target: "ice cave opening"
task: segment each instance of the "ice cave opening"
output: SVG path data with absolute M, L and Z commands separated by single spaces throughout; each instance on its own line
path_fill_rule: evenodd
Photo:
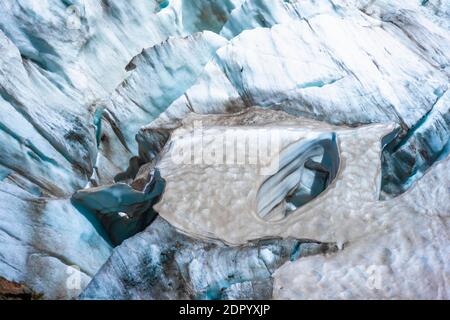
M 327 133 L 313 139 L 301 140 L 292 144 L 279 153 L 279 170 L 262 184 L 258 192 L 257 199 L 257 212 L 259 217 L 265 220 L 275 221 L 283 219 L 294 211 L 312 201 L 325 191 L 329 185 L 333 182 L 337 175 L 340 161 L 336 135 L 335 133 Z

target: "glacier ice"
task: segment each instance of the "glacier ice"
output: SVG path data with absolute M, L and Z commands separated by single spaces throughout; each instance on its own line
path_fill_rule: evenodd
M 447 251 L 449 127 L 450 2 L 446 1 L 354 0 L 291 0 L 137 0 L 125 1 L 0 0 L 0 220 L 0 279 L 20 284 L 45 298 L 76 298 L 94 277 L 83 297 L 128 298 L 233 298 L 272 297 L 281 298 L 448 298 Z M 227 130 L 236 130 L 245 136 L 260 129 L 282 135 L 283 149 L 335 134 L 336 150 L 318 151 L 286 180 L 283 172 L 259 176 L 254 166 L 222 167 L 206 164 L 191 166 L 170 162 L 172 144 L 197 120 L 202 120 L 207 137 L 222 137 Z M 170 236 L 188 247 L 173 254 L 180 259 L 193 256 L 198 248 L 203 252 L 193 264 L 179 260 L 174 264 L 191 269 L 191 276 L 183 280 L 169 270 L 158 269 L 158 290 L 135 284 L 148 277 L 148 257 L 158 259 L 177 248 Z M 275 253 L 276 267 L 295 256 L 301 258 L 267 274 L 261 262 Z M 118 256 L 140 265 L 135 274 L 126 269 L 114 273 L 109 269 L 119 265 Z M 331 254 L 303 258 L 304 252 L 323 253 L 323 243 L 337 243 L 342 250 Z M 387 274 L 377 292 L 364 285 L 379 270 Z M 228 264 L 228 255 L 249 253 L 248 264 Z M 215 264 L 241 278 L 231 282 L 212 269 Z M 70 275 L 80 275 L 81 287 L 69 289 L 65 283 Z M 164 193 L 162 179 L 155 187 L 151 182 L 158 167 L 166 184 Z M 257 243 L 261 237 L 275 237 L 264 251 Z M 180 285 L 179 292 L 167 290 L 166 284 Z M 206 275 L 197 273 L 199 266 L 207 267 Z M 116 294 L 105 293 L 117 284 Z M 415 263 L 408 269 L 404 262 L 408 259 Z M 309 290 L 316 285 L 330 290 Z M 199 295 L 186 295 L 187 287 Z M 297 265 L 309 272 L 297 273 Z M 104 279 L 110 279 L 116 284 L 106 285 Z M 130 280 L 125 288 L 119 280 Z M 139 249 L 135 256 L 128 249 Z M 421 279 L 412 285 L 410 279 Z
M 148 170 L 138 173 L 137 178 L 131 185 L 124 183 L 118 183 L 113 185 L 81 190 L 75 193 L 72 197 L 71 201 L 81 212 L 88 212 L 92 215 L 97 217 L 102 223 L 108 235 L 108 239 L 116 246 L 125 240 L 142 231 L 153 221 L 157 214 L 152 208 L 159 200 L 161 195 L 164 191 L 165 186 L 165 182 L 161 177 L 159 171 L 157 170 Z
M 124 138 L 124 144 L 133 154 L 137 154 L 137 145 L 134 137 L 141 127 L 149 123 L 170 105 L 174 100 L 183 95 L 186 90 L 193 85 L 203 70 L 204 65 L 211 59 L 217 49 L 227 43 L 225 39 L 209 31 L 182 38 L 171 38 L 160 44 L 147 49 L 132 59 L 128 66 L 133 65 L 133 71 L 111 95 L 111 102 L 107 106 L 107 111 L 114 115 L 114 120 Z M 131 118 L 134 121 L 126 121 Z
M 290 145 L 279 153 L 278 166 L 278 172 L 265 180 L 259 188 L 257 196 L 257 212 L 260 217 L 266 220 L 276 212 L 275 208 L 280 206 L 283 201 L 286 201 L 285 208 L 281 214 L 283 216 L 296 209 L 304 205 L 322 193 L 335 178 L 338 170 L 340 161 L 336 141 L 336 135 L 333 133 L 328 133 L 306 141 L 301 140 Z
M 24 283 L 35 292 L 42 295 L 48 299 L 62 299 L 75 298 L 79 295 L 81 288 L 68 288 L 66 284 L 68 276 L 78 274 L 81 287 L 86 286 L 111 253 L 112 247 L 95 228 L 95 220 L 89 218 L 82 215 L 71 205 L 70 201 L 63 199 L 46 199 L 30 193 L 11 183 L 3 181 L 0 184 L 0 263 L 1 277 L 17 283 Z
M 357 215 L 363 202 L 374 202 L 378 199 L 381 180 L 381 139 L 395 128 L 389 124 L 378 124 L 354 128 L 333 126 L 322 122 L 297 118 L 280 111 L 265 110 L 261 108 L 250 108 L 243 112 L 226 116 L 220 115 L 188 115 L 183 120 L 183 126 L 172 132 L 170 139 L 161 153 L 161 158 L 156 165 L 167 185 L 161 200 L 154 208 L 159 214 L 177 228 L 189 234 L 203 238 L 215 237 L 234 245 L 244 244 L 250 240 L 267 237 L 297 237 L 327 242 L 336 241 L 336 236 L 357 238 L 366 231 L 366 223 L 362 220 L 359 229 L 346 223 L 348 216 Z M 264 191 L 264 185 L 270 176 L 283 172 L 283 164 L 296 154 L 287 148 L 297 143 L 301 148 L 309 141 L 319 141 L 332 133 L 336 135 L 339 150 L 332 171 L 336 172 L 336 177 L 324 192 L 308 203 L 283 218 L 278 211 L 286 211 L 286 202 L 281 202 L 274 212 L 276 223 L 263 220 L 258 209 L 275 207 L 269 202 L 281 201 L 287 194 L 282 181 L 267 184 L 268 190 Z M 253 164 L 247 161 L 240 162 L 236 159 L 231 163 L 188 162 L 178 160 L 179 149 L 177 141 L 195 145 L 201 144 L 200 139 L 207 145 L 213 139 L 220 139 L 228 133 L 227 129 L 236 131 L 236 153 L 245 155 L 246 145 L 251 144 L 250 133 L 262 129 L 267 130 L 272 137 L 276 132 L 280 140 L 279 148 L 271 149 L 265 162 Z M 196 135 L 194 130 L 195 122 L 200 120 L 202 124 L 202 135 Z M 347 202 L 350 208 L 341 205 L 342 201 Z M 277 156 L 286 153 L 285 158 Z M 202 152 L 210 152 L 205 148 Z M 266 197 L 262 196 L 265 191 Z
M 410 187 L 412 183 L 422 176 L 427 169 L 436 161 L 444 159 L 450 152 L 450 94 L 448 90 L 438 95 L 432 109 L 417 123 L 411 129 L 405 136 L 393 141 L 385 148 L 384 157 L 388 159 L 384 161 L 384 167 L 385 173 L 383 177 L 383 190 L 391 194 L 396 194 L 401 193 Z
M 266 240 L 256 241 L 244 247 L 229 247 L 217 241 L 203 241 L 190 238 L 178 232 L 168 223 L 159 217 L 146 231 L 124 242 L 121 246 L 116 248 L 108 261 L 100 270 L 82 294 L 82 299 L 204 299 L 268 299 L 272 297 L 272 281 L 271 274 L 284 262 L 317 253 L 335 251 L 336 245 L 324 243 L 302 243 L 297 240 Z
M 406 193 L 399 197 L 388 201 L 365 206 L 362 215 L 371 217 L 372 230 L 360 238 L 348 243 L 343 251 L 333 255 L 310 257 L 286 264 L 275 272 L 274 298 L 323 299 L 449 299 L 448 287 L 450 270 L 448 260 L 450 254 L 448 224 L 450 210 L 448 198 L 449 190 L 448 184 L 450 157 L 439 163 L 432 169 Z
M 97 221 L 89 213 L 85 216 L 73 208 L 67 199 L 74 192 L 84 187 L 91 179 L 111 182 L 114 176 L 125 168 L 132 154 L 113 139 L 109 140 L 108 148 L 117 148 L 122 159 L 110 161 L 104 149 L 97 149 L 95 110 L 128 75 L 126 67 L 131 58 L 141 51 L 165 40 L 168 36 L 184 34 L 178 20 L 178 7 L 172 7 L 158 12 L 155 1 L 136 0 L 128 2 L 106 1 L 98 2 L 43 0 L 0 1 L 0 47 L 2 54 L 0 61 L 0 102 L 2 113 L 0 120 L 0 139 L 3 150 L 0 160 L 2 184 L 1 190 L 5 203 L 1 211 L 2 218 L 10 222 L 0 228 L 5 239 L 0 249 L 1 275 L 11 281 L 26 283 L 32 289 L 48 298 L 75 298 L 82 288 L 71 292 L 64 290 L 67 276 L 65 268 L 75 265 L 82 267 L 84 287 L 109 254 L 111 247 L 104 238 Z M 27 218 L 39 217 L 41 210 L 49 220 L 48 231 L 40 234 L 39 223 L 34 221 L 36 231 L 27 227 Z M 103 130 L 112 136 L 118 132 L 114 122 L 103 121 Z M 114 119 L 108 110 L 101 114 L 101 119 Z M 50 266 L 55 270 L 54 277 L 45 274 Z M 62 230 L 73 236 L 64 239 Z M 65 257 L 65 252 L 75 252 L 69 257 Z M 51 250 L 40 244 L 45 242 Z M 27 238 L 19 236 L 23 232 Z
M 449 37 L 447 30 L 448 4 L 435 1 L 424 6 L 396 1 L 332 1 L 300 1 L 294 2 L 249 0 L 233 11 L 228 22 L 236 30 L 230 34 L 225 24 L 221 34 L 231 39 L 230 44 L 217 51 L 218 58 L 205 68 L 205 72 L 196 85 L 192 87 L 169 108 L 165 116 L 178 120 L 189 108 L 197 112 L 213 113 L 239 109 L 253 105 L 281 109 L 296 115 L 310 117 L 338 124 L 355 125 L 365 123 L 395 121 L 401 125 L 403 134 L 420 124 L 423 117 L 432 111 L 437 99 L 448 89 Z M 387 148 L 385 155 L 384 181 L 400 185 L 383 188 L 386 192 L 396 194 L 405 190 L 409 184 L 396 167 L 403 167 L 402 171 L 414 172 L 407 158 L 391 157 Z M 448 140 L 446 129 L 436 125 L 435 132 Z M 407 151 L 409 158 L 415 158 L 419 152 L 415 149 Z M 427 169 L 434 160 L 430 160 L 423 168 Z M 426 148 L 421 141 L 418 148 Z

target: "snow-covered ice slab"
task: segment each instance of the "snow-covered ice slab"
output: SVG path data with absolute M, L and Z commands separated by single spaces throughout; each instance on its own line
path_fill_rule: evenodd
M 359 210 L 362 218 L 371 217 L 367 235 L 347 243 L 342 251 L 331 255 L 310 257 L 286 264 L 275 272 L 274 298 L 285 299 L 450 299 L 450 293 L 450 228 L 450 186 L 450 158 L 447 158 L 431 169 L 415 186 L 402 196 L 385 202 L 367 203 Z M 346 207 L 346 200 L 340 203 Z M 349 215 L 349 223 L 353 220 Z
M 376 202 L 379 197 L 382 138 L 394 129 L 393 125 L 377 124 L 358 128 L 336 127 L 315 121 L 298 119 L 281 112 L 253 108 L 240 114 L 203 116 L 191 115 L 184 120 L 182 127 L 174 131 L 162 154 L 162 158 L 157 165 L 167 183 L 166 190 L 161 201 L 155 208 L 161 215 L 177 228 L 191 235 L 204 238 L 218 238 L 230 244 L 243 244 L 250 240 L 274 236 L 312 239 L 325 242 L 332 241 L 346 242 L 365 235 L 373 217 L 363 212 L 364 205 Z M 338 147 L 339 169 L 334 180 L 325 191 L 298 209 L 291 211 L 286 201 L 282 199 L 290 194 L 292 186 L 285 188 L 291 176 L 281 174 L 280 187 L 274 184 L 275 188 L 267 190 L 266 199 L 260 190 L 266 181 L 286 168 L 283 163 L 287 159 L 279 156 L 296 143 L 308 143 L 335 134 Z M 254 144 L 253 136 L 266 132 L 276 147 L 268 153 L 269 157 L 263 161 L 252 164 L 248 145 Z M 235 134 L 237 155 L 233 164 L 229 157 L 230 153 L 224 148 L 226 163 L 214 162 L 210 155 L 217 151 L 211 151 L 212 142 L 224 140 L 230 132 Z M 192 145 L 194 150 L 203 143 L 203 158 L 187 156 L 184 160 L 180 156 L 181 146 Z M 272 201 L 270 219 L 264 219 L 266 211 L 261 211 L 261 203 L 268 199 Z M 239 155 L 247 154 L 247 158 L 239 159 Z M 197 132 L 201 123 L 202 135 Z M 304 181 L 307 185 L 308 178 L 304 175 Z M 277 196 L 279 205 L 275 205 Z

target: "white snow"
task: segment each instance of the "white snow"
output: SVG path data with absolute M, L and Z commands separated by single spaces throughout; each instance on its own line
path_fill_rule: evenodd
M 232 244 L 242 244 L 250 240 L 267 237 L 292 237 L 331 242 L 342 237 L 345 241 L 363 236 L 368 223 L 373 217 L 360 214 L 364 203 L 375 202 L 379 197 L 381 138 L 393 129 L 393 125 L 374 125 L 357 128 L 333 127 L 320 122 L 297 119 L 284 113 L 258 109 L 252 109 L 239 115 L 221 116 L 187 116 L 183 121 L 185 126 L 172 132 L 171 141 L 180 140 L 190 142 L 193 138 L 193 145 L 198 145 L 202 137 L 185 130 L 191 128 L 194 121 L 202 121 L 204 135 L 203 140 L 207 141 L 210 136 L 217 138 L 226 134 L 226 130 L 238 129 L 244 131 L 256 130 L 263 128 L 272 132 L 280 130 L 280 152 L 294 142 L 328 132 L 336 132 L 340 152 L 341 164 L 339 172 L 335 180 L 324 193 L 303 207 L 293 212 L 282 221 L 274 222 L 262 220 L 257 213 L 257 194 L 262 184 L 268 177 L 256 166 L 245 162 L 240 165 L 202 163 L 185 163 L 178 161 L 176 144 L 169 141 L 161 159 L 157 166 L 167 183 L 166 190 L 161 200 L 155 207 L 156 211 L 177 228 L 191 235 L 206 238 L 214 237 Z M 245 154 L 245 141 L 241 145 L 240 154 Z M 246 138 L 245 134 L 239 134 L 237 142 Z M 279 155 L 272 150 L 270 161 Z M 349 222 L 350 217 L 354 217 L 354 222 Z
M 331 255 L 324 255 L 313 256 L 287 263 L 274 273 L 274 298 L 279 299 L 450 299 L 450 267 L 449 263 L 450 251 L 450 204 L 449 200 L 450 192 L 448 184 L 450 177 L 450 157 L 439 163 L 424 176 L 415 186 L 402 196 L 385 202 L 365 203 L 359 211 L 358 219 L 365 219 L 368 224 L 363 235 L 346 243 L 343 250 Z M 347 222 L 351 224 L 356 220 L 349 216 Z M 340 206 L 345 206 L 345 202 L 340 202 Z
M 199 145 L 201 141 L 182 130 L 202 119 L 207 140 L 223 138 L 228 130 L 236 130 L 240 142 L 262 129 L 273 135 L 281 133 L 281 148 L 325 134 L 336 133 L 341 161 L 337 178 L 320 196 L 286 216 L 265 220 L 258 215 L 258 191 L 266 178 L 255 165 L 180 164 L 172 162 L 173 144 L 167 144 L 158 165 L 167 181 L 166 193 L 156 209 L 173 225 L 192 237 L 221 239 L 233 245 L 268 236 L 308 238 L 340 244 L 343 250 L 331 256 L 315 256 L 284 265 L 275 275 L 274 298 L 449 298 L 448 237 L 449 202 L 448 115 L 450 64 L 450 2 L 437 0 L 305 0 L 299 1 L 269 0 L 171 0 L 165 8 L 160 0 L 101 1 L 18 0 L 0 2 L 0 241 L 0 276 L 25 284 L 48 298 L 74 298 L 111 254 L 111 248 L 94 224 L 70 204 L 69 197 L 83 187 L 110 184 L 140 150 L 135 137 L 161 130 L 171 136 L 170 143 L 185 137 L 185 142 Z M 379 202 L 381 177 L 381 138 L 396 127 L 411 134 L 393 155 L 392 183 L 401 190 L 422 179 L 401 197 Z M 80 266 L 81 289 L 68 289 L 65 283 L 73 265 Z M 269 201 L 286 194 L 275 189 Z M 436 159 L 444 160 L 424 173 Z M 284 211 L 285 203 L 273 210 Z

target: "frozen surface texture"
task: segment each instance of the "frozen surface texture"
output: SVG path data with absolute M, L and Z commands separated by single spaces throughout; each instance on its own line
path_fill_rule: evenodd
M 0 143 L 2 147 L 0 158 L 0 193 L 2 198 L 0 236 L 2 240 L 0 247 L 0 276 L 17 283 L 23 283 L 45 298 L 71 298 L 77 295 L 108 257 L 111 249 L 99 224 L 91 212 L 81 213 L 74 208 L 68 199 L 74 192 L 85 187 L 113 182 L 115 176 L 126 169 L 134 150 L 126 143 L 134 137 L 120 126 L 119 120 L 128 123 L 130 119 L 104 107 L 117 87 L 120 96 L 121 83 L 130 76 L 130 60 L 144 49 L 159 45 L 170 36 L 187 36 L 181 21 L 181 3 L 174 2 L 170 7 L 163 8 L 158 1 L 145 0 L 121 1 L 71 1 L 49 0 L 41 1 L 27 0 L 13 1 L 1 0 L 0 5 Z M 201 65 L 224 40 L 218 35 L 211 34 L 204 37 L 200 33 L 191 40 L 169 40 L 167 46 L 185 43 L 185 50 L 195 56 L 180 56 L 179 62 L 170 62 L 176 54 L 169 47 L 152 51 L 169 51 L 166 55 L 161 54 L 169 70 L 178 63 L 181 74 L 164 74 L 156 70 L 150 71 L 167 80 L 162 84 L 168 87 L 177 87 L 170 77 L 177 77 L 182 84 L 174 94 L 182 94 L 184 89 L 201 69 Z M 71 265 L 80 267 L 83 279 L 77 290 L 66 290 L 66 281 L 72 273 L 66 271 Z M 145 91 L 159 81 L 149 77 Z M 153 53 L 152 64 L 158 57 L 158 53 Z M 141 117 L 137 114 L 126 113 L 132 117 Z M 200 62 L 189 65 L 197 58 Z
M 125 273 L 102 272 L 95 276 L 116 246 L 122 242 L 102 271 L 117 264 L 118 255 L 136 263 L 155 252 L 170 252 L 169 258 L 199 254 L 199 265 L 220 266 L 234 274 L 243 275 L 238 282 L 228 281 L 211 268 L 205 275 L 209 280 L 171 274 L 174 260 L 157 272 L 160 291 L 148 287 L 132 289 L 153 265 L 144 261 L 125 289 L 135 293 L 126 296 L 121 286 L 110 298 L 133 297 L 246 298 L 271 296 L 272 281 L 255 254 L 261 237 L 286 239 L 269 242 L 277 257 L 272 269 L 286 261 L 291 239 L 305 239 L 347 246 L 336 254 L 307 258 L 284 266 L 276 273 L 275 298 L 344 297 L 403 297 L 448 298 L 447 242 L 449 183 L 447 165 L 450 148 L 449 90 L 450 66 L 450 1 L 435 0 L 132 0 L 128 1 L 0 0 L 0 278 L 8 286 L 15 284 L 42 298 L 75 298 L 94 276 L 95 280 L 84 297 L 104 296 L 108 286 L 98 280 L 108 276 L 118 284 Z M 200 142 L 188 132 L 197 119 L 202 121 L 207 139 L 223 137 L 228 129 L 250 136 L 259 130 L 280 135 L 281 149 L 270 155 L 281 160 L 281 169 L 263 175 L 255 165 L 225 166 L 198 163 L 193 166 L 172 162 L 173 142 L 185 136 L 185 143 Z M 350 268 L 351 263 L 367 266 L 359 260 L 388 266 L 393 286 L 373 292 L 357 286 L 371 277 Z M 228 255 L 248 253 L 250 264 L 233 264 L 215 255 L 226 251 Z M 290 269 L 298 263 L 317 275 L 316 279 Z M 187 247 L 174 253 L 171 235 Z M 184 291 L 168 293 L 168 282 Z M 401 279 L 420 279 L 415 285 Z M 307 289 L 317 285 L 322 289 L 314 291 Z M 136 254 L 127 252 L 138 245 Z M 227 293 L 217 295 L 218 287 Z M 179 260 L 176 265 L 190 265 Z
M 313 254 L 336 251 L 335 244 L 303 243 L 296 240 L 266 240 L 256 241 L 244 247 L 229 247 L 219 242 L 195 240 L 178 232 L 162 218 L 158 218 L 147 230 L 124 242 L 121 246 L 116 248 L 111 257 L 89 285 L 81 296 L 82 299 L 270 299 L 272 295 L 272 273 L 286 261 Z
M 449 287 L 450 271 L 449 262 L 450 250 L 449 219 L 450 215 L 449 190 L 448 182 L 450 178 L 450 158 L 447 158 L 431 170 L 409 191 L 396 199 L 365 205 L 359 216 L 371 216 L 371 226 L 365 235 L 344 245 L 344 250 L 332 255 L 310 257 L 286 264 L 275 273 L 274 298 L 285 299 L 450 299 Z
M 231 244 L 242 244 L 249 240 L 270 236 L 295 237 L 325 241 L 347 240 L 359 237 L 364 234 L 367 227 L 367 220 L 359 218 L 358 212 L 364 203 L 377 201 L 380 185 L 380 168 L 381 138 L 394 128 L 388 125 L 374 125 L 361 127 L 356 129 L 335 127 L 311 120 L 307 121 L 297 119 L 282 112 L 258 109 L 252 109 L 240 114 L 229 116 L 191 116 L 184 120 L 186 128 L 193 127 L 193 122 L 202 120 L 203 135 L 195 135 L 183 127 L 174 131 L 157 165 L 167 183 L 167 187 L 161 201 L 155 208 L 164 218 L 181 230 L 202 237 L 217 237 Z M 269 200 L 274 197 L 284 196 L 283 190 L 276 185 L 268 190 L 265 198 L 258 192 L 269 176 L 257 166 L 244 162 L 240 164 L 234 159 L 235 164 L 187 163 L 177 163 L 177 140 L 188 142 L 193 139 L 192 145 L 211 143 L 215 139 L 222 139 L 230 131 L 234 130 L 237 149 L 237 154 L 245 154 L 246 145 L 253 143 L 250 139 L 252 133 L 256 135 L 264 128 L 270 137 L 279 137 L 279 153 L 274 150 L 268 162 L 279 161 L 269 173 L 271 175 L 283 170 L 283 154 L 292 143 L 305 140 L 314 140 L 324 134 L 335 133 L 339 148 L 340 168 L 334 181 L 324 193 L 301 208 L 292 212 L 287 216 L 272 222 L 261 219 L 258 209 L 260 200 Z M 352 216 L 358 224 L 350 223 Z M 286 158 L 293 154 L 285 154 Z M 207 151 L 205 147 L 204 158 Z
M 82 288 L 88 284 L 91 278 L 108 258 L 112 250 L 111 245 L 102 238 L 89 220 L 74 208 L 68 200 L 60 199 L 44 199 L 31 194 L 11 184 L 1 182 L 0 201 L 0 269 L 2 277 L 17 283 L 24 283 L 36 293 L 47 299 L 59 299 L 76 298 Z M 66 286 L 71 277 L 75 280 L 74 285 Z

